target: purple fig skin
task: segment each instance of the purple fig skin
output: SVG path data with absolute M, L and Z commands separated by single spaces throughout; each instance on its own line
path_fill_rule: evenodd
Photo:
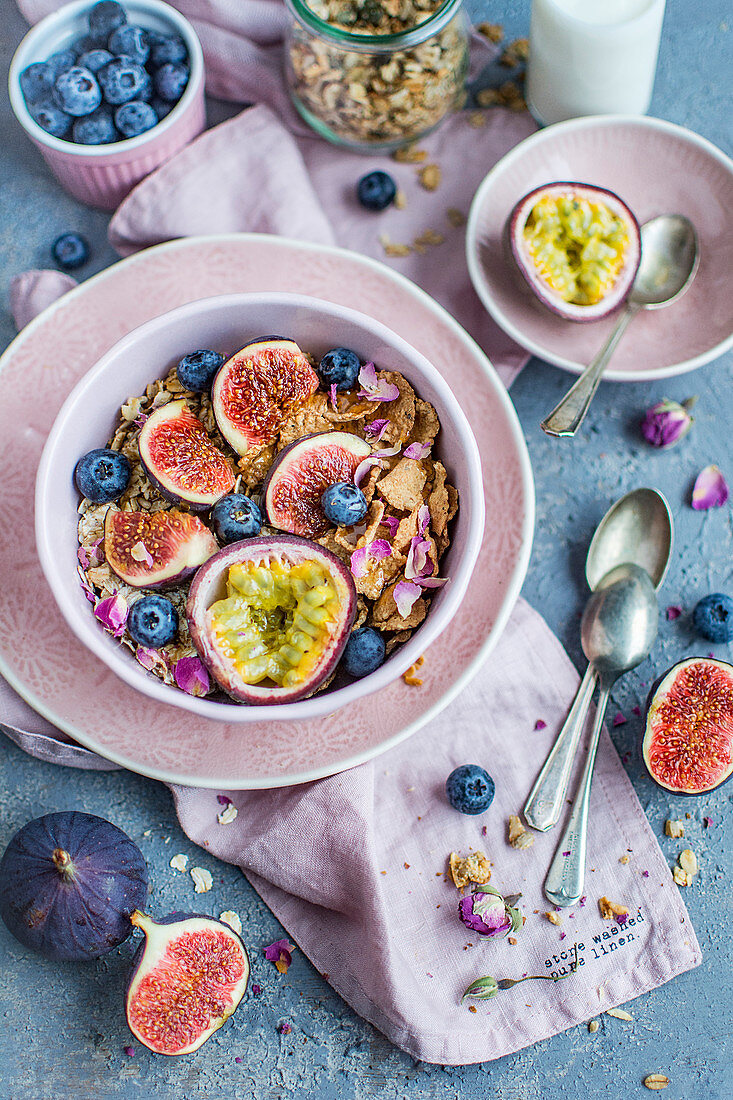
M 352 443 L 351 453 L 361 461 L 373 452 L 371 446 L 359 437 L 343 432 L 333 431 L 329 432 L 313 433 L 297 440 L 280 451 L 270 468 L 263 484 L 262 495 L 262 502 L 268 521 L 271 525 L 279 528 L 272 503 L 272 495 L 279 479 L 287 470 L 288 460 L 297 449 L 299 456 L 310 449 L 303 444 L 311 443 L 314 451 L 321 446 L 326 447 L 334 445 L 348 449 L 347 442 L 342 440 L 334 441 L 333 436 L 349 436 L 348 443 Z
M 641 259 L 641 238 L 638 220 L 628 206 L 617 194 L 603 187 L 571 181 L 554 181 L 536 188 L 522 197 L 515 205 L 507 220 L 503 237 L 504 249 L 511 262 L 511 269 L 521 277 L 517 281 L 523 289 L 532 291 L 532 299 L 563 319 L 581 323 L 588 323 L 609 316 L 623 305 L 632 287 Z M 524 255 L 520 241 L 521 233 L 527 218 L 538 197 L 544 193 L 555 191 L 566 192 L 589 193 L 589 197 L 605 201 L 613 208 L 620 208 L 627 223 L 634 252 L 630 252 L 632 263 L 627 260 L 613 287 L 600 302 L 593 306 L 577 306 L 564 302 L 548 288 L 544 287 Z
M 349 636 L 356 614 L 356 591 L 352 575 L 346 566 L 330 551 L 306 539 L 291 534 L 247 539 L 229 545 L 200 567 L 189 589 L 186 612 L 190 634 L 201 659 L 217 683 L 235 700 L 249 704 L 270 705 L 294 702 L 312 695 L 335 671 Z M 291 688 L 275 686 L 268 688 L 257 685 L 234 685 L 229 681 L 228 670 L 222 667 L 217 653 L 206 637 L 205 612 L 222 595 L 229 567 L 267 550 L 277 551 L 280 547 L 290 552 L 294 563 L 307 558 L 319 560 L 328 567 L 330 573 L 340 579 L 348 594 L 348 604 L 343 610 L 338 632 L 332 640 L 330 655 L 306 684 Z
M 639 747 L 641 758 L 650 777 L 660 789 L 666 793 L 681 797 L 698 798 L 706 795 L 710 795 L 721 788 L 733 778 L 733 771 L 713 787 L 700 791 L 685 791 L 671 788 L 659 782 L 648 763 L 647 756 L 650 710 L 656 698 L 660 687 L 665 680 L 683 666 L 693 661 L 700 661 L 706 663 L 710 661 L 728 670 L 728 675 L 733 683 L 733 665 L 716 658 L 688 657 L 670 667 L 655 680 L 651 687 L 646 700 L 644 712 L 644 723 Z

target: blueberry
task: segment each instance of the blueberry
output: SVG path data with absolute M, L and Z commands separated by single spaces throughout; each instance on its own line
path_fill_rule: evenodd
M 384 639 L 381 633 L 369 627 L 361 627 L 351 633 L 343 654 L 342 661 L 347 673 L 356 678 L 360 678 L 374 672 L 384 661 L 386 654 L 386 648 Z
M 203 392 L 209 389 L 216 374 L 224 362 L 224 356 L 217 352 L 205 349 L 186 354 L 179 362 L 177 368 L 177 376 L 180 383 L 188 390 L 194 392 Z
M 56 80 L 54 96 L 59 107 L 75 117 L 87 115 L 96 109 L 101 102 L 102 96 L 101 90 L 93 73 L 85 68 L 76 66 L 61 74 Z
M 53 136 L 60 138 L 66 137 L 72 127 L 72 117 L 51 102 L 45 102 L 34 105 L 30 110 L 31 116 L 42 129 Z
M 78 62 L 79 58 L 83 55 L 98 49 L 101 45 L 90 35 L 84 35 L 74 41 L 71 47 L 75 54 Z
M 116 109 L 115 116 L 115 124 L 123 137 L 128 138 L 137 136 L 153 128 L 158 122 L 158 118 L 153 108 L 147 103 L 137 100 L 123 104 Z
M 27 104 L 32 105 L 45 100 L 49 100 L 53 92 L 55 81 L 55 73 L 53 67 L 46 62 L 29 64 L 21 73 L 19 80 L 22 93 Z
M 176 608 L 168 598 L 157 594 L 151 594 L 142 597 L 132 605 L 127 622 L 127 629 L 133 640 L 142 646 L 157 649 L 173 641 L 177 634 L 179 618 Z
M 321 504 L 326 518 L 336 526 L 353 526 L 361 522 L 365 517 L 368 507 L 366 499 L 362 491 L 352 482 L 341 482 L 328 487 L 321 496 Z
M 150 79 L 149 75 L 142 66 L 126 58 L 116 58 L 98 72 L 98 79 L 105 99 L 108 103 L 116 106 L 140 97 L 140 92 L 148 87 Z
M 99 42 L 106 42 L 112 33 L 119 27 L 127 23 L 127 16 L 122 5 L 114 0 L 101 0 L 90 9 L 88 17 L 90 36 Z
M 451 805 L 461 813 L 473 815 L 481 813 L 487 809 L 493 800 L 495 792 L 495 785 L 493 780 L 483 767 L 473 764 L 467 764 L 454 769 L 448 777 L 445 787 L 447 797 Z
M 397 189 L 394 180 L 385 171 L 377 170 L 367 174 L 360 179 L 357 186 L 357 197 L 362 206 L 370 210 L 380 211 L 386 208 L 394 201 Z
M 76 120 L 73 125 L 73 139 L 76 143 L 88 145 L 98 145 L 112 143 L 120 139 L 111 112 L 106 106 L 102 106 L 90 115 Z
M 88 243 L 83 237 L 76 233 L 71 232 L 60 235 L 54 242 L 51 249 L 53 258 L 62 269 L 73 270 L 88 262 L 90 251 Z
M 117 28 L 110 36 L 108 42 L 108 49 L 115 55 L 123 55 L 129 58 L 143 66 L 150 56 L 150 45 L 147 33 L 143 28 L 137 25 L 127 24 Z
M 76 65 L 76 52 L 72 48 L 67 50 L 56 52 L 48 58 L 47 64 L 53 69 L 55 78 L 67 71 Z
M 186 87 L 189 77 L 188 67 L 179 63 L 165 63 L 155 72 L 154 79 L 156 93 L 161 99 L 176 103 L 181 97 Z
M 188 59 L 188 53 L 186 45 L 182 37 L 176 34 L 166 35 L 156 35 L 152 39 L 151 43 L 150 60 L 153 66 L 157 68 L 167 63 L 185 63 Z
M 698 633 L 708 640 L 715 643 L 726 643 L 733 640 L 733 599 L 724 593 L 714 593 L 700 600 L 693 611 L 693 624 Z
M 159 121 L 165 118 L 172 110 L 175 104 L 163 100 L 155 96 L 150 103 L 155 111 Z
M 106 449 L 94 449 L 86 454 L 77 462 L 74 473 L 75 482 L 80 493 L 94 503 L 108 503 L 120 497 L 127 487 L 131 474 L 131 467 L 127 458 L 122 453 Z
M 337 347 L 327 352 L 320 361 L 317 370 L 324 388 L 328 390 L 332 385 L 336 385 L 337 391 L 344 391 L 350 389 L 356 382 L 361 366 L 361 362 L 356 352 L 344 347 Z
M 113 55 L 104 49 L 99 48 L 95 48 L 81 54 L 78 59 L 78 65 L 96 74 L 103 68 L 113 60 Z
M 220 543 L 227 544 L 259 535 L 262 523 L 261 511 L 255 501 L 243 494 L 235 493 L 221 498 L 214 506 L 210 515 L 213 531 Z

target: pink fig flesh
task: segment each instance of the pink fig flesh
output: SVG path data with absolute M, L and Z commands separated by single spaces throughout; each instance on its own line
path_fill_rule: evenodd
M 128 512 L 110 508 L 106 514 L 104 547 L 106 560 L 113 572 L 123 581 L 135 588 L 153 588 L 172 585 L 186 578 L 218 551 L 218 545 L 212 533 L 197 517 L 174 509 L 154 513 L 144 512 Z
M 140 432 L 138 442 L 140 458 L 150 481 L 166 498 L 176 503 L 185 502 L 194 510 L 207 510 L 234 488 L 235 476 L 226 458 L 209 437 L 202 423 L 190 410 L 184 399 L 170 402 L 155 410 L 146 420 Z

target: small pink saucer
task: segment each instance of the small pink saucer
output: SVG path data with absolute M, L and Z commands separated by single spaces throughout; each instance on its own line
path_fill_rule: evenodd
M 568 322 L 546 310 L 509 270 L 503 239 L 505 222 L 518 199 L 542 183 L 563 180 L 600 185 L 617 193 L 633 211 L 640 224 L 661 213 L 683 213 L 693 222 L 698 235 L 701 263 L 692 285 L 679 301 L 664 309 L 642 312 L 633 321 L 618 346 L 603 378 L 618 381 L 649 381 L 686 373 L 720 356 L 733 345 L 733 162 L 707 140 L 677 125 L 649 117 L 601 116 L 576 119 L 550 126 L 524 140 L 498 162 L 476 191 L 469 218 L 466 241 L 467 261 L 473 286 L 494 320 L 521 346 L 549 362 L 579 374 L 602 346 L 617 320 L 617 314 L 588 324 Z
M 528 564 L 534 521 L 534 499 L 531 469 L 520 426 L 506 390 L 477 346 L 445 311 L 407 279 L 375 261 L 343 250 L 255 235 L 184 239 L 149 249 L 111 267 L 64 296 L 24 329 L 2 358 L 3 401 L 0 405 L 0 507 L 9 537 L 0 540 L 0 673 L 37 712 L 89 749 L 136 772 L 170 782 L 228 789 L 275 787 L 308 781 L 349 768 L 381 753 L 416 731 L 449 703 L 475 673 L 498 638 L 516 601 Z M 86 370 L 118 339 L 144 322 L 186 302 L 215 295 L 256 291 L 291 291 L 354 307 L 389 326 L 437 365 L 449 364 L 451 385 L 472 426 L 482 456 L 487 517 L 485 540 L 466 597 L 450 625 L 426 653 L 420 689 L 399 681 L 326 717 L 299 721 L 262 721 L 245 726 L 202 718 L 149 699 L 126 684 L 75 639 L 58 610 L 41 572 L 35 549 L 33 522 L 34 479 L 43 443 L 66 396 Z

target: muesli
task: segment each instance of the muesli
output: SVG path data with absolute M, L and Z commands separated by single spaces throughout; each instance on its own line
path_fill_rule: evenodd
M 261 697 L 235 691 L 220 675 L 186 608 L 194 575 L 200 578 L 223 547 L 280 543 L 306 547 L 306 565 L 292 559 L 250 574 L 270 586 L 270 603 L 246 608 L 247 623 L 242 622 L 241 591 L 230 588 L 213 622 L 238 671 L 263 689 L 297 680 L 301 670 L 272 664 L 274 651 L 292 653 L 292 620 L 312 566 L 322 570 L 312 583 L 337 606 L 340 568 L 355 589 L 355 612 L 340 665 L 320 680 L 309 672 L 307 695 L 326 688 L 334 675 L 364 676 L 411 636 L 428 613 L 431 596 L 444 582 L 439 565 L 450 544 L 450 522 L 458 509 L 458 495 L 433 449 L 441 427 L 436 411 L 399 372 L 380 369 L 348 349 L 336 348 L 318 361 L 290 340 L 266 336 L 226 359 L 216 352 L 194 352 L 121 406 L 117 427 L 105 447 L 81 458 L 75 476 L 83 498 L 79 506 L 79 577 L 97 618 L 152 675 L 191 694 L 227 699 L 224 693 L 251 703 Z M 291 661 L 311 667 L 315 659 L 306 637 Z M 338 559 L 329 575 L 330 553 Z M 236 585 L 242 574 L 228 570 Z

